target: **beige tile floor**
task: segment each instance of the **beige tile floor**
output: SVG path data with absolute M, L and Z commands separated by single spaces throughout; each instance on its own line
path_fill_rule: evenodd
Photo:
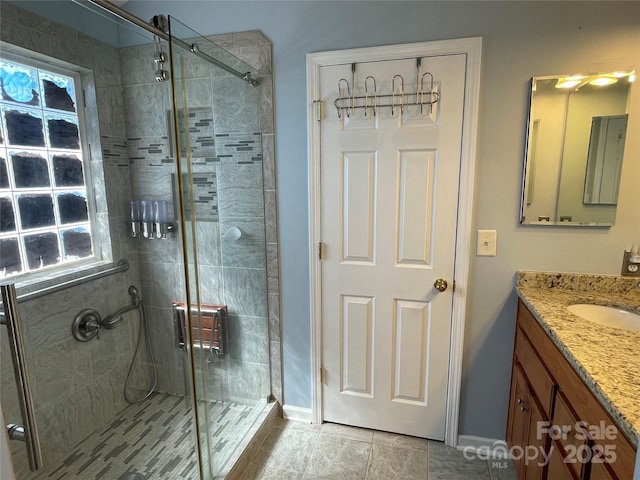
M 515 474 L 509 462 L 500 461 L 496 462 L 476 459 L 468 460 L 462 453 L 439 442 L 399 435 L 327 423 L 322 426 L 289 422 L 279 419 L 269 432 L 266 439 L 241 475 L 242 480 L 449 480 L 515 480 Z

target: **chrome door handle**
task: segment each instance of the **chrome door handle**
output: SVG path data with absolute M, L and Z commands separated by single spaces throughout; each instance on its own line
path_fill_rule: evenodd
M 25 434 L 24 427 L 14 424 L 9 424 L 6 426 L 7 430 L 8 439 L 12 440 L 25 441 Z
M 439 292 L 443 292 L 447 289 L 448 285 L 448 284 L 446 280 L 442 278 L 439 278 L 435 281 L 434 286 Z

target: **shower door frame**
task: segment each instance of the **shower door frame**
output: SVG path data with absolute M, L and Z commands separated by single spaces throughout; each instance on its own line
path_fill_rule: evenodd
M 202 107 L 189 105 L 187 84 L 188 80 L 177 61 L 179 57 L 193 55 L 248 83 L 245 88 L 255 88 L 258 84 L 251 72 L 254 68 L 247 64 L 248 71 L 243 73 L 200 51 L 199 44 L 191 42 L 192 37 L 187 41 L 177 37 L 174 31 L 181 27 L 191 28 L 169 15 L 168 23 L 171 70 L 172 96 L 172 114 L 173 154 L 176 160 L 176 178 L 177 190 L 176 201 L 179 205 L 180 226 L 185 284 L 186 304 L 197 308 L 189 315 L 184 315 L 188 325 L 185 329 L 190 376 L 190 385 L 194 415 L 193 419 L 196 435 L 196 442 L 201 480 L 208 480 L 220 474 L 216 467 L 227 467 L 229 459 L 225 457 L 223 463 L 218 466 L 210 431 L 210 414 L 208 409 L 201 406 L 202 400 L 208 400 L 205 393 L 207 381 L 203 373 L 198 372 L 198 366 L 194 345 L 200 340 L 192 333 L 201 327 L 206 301 L 206 292 L 201 289 L 200 268 L 206 265 L 199 265 L 200 246 L 197 231 L 193 188 L 196 171 L 192 170 L 193 160 L 189 128 L 185 119 L 190 108 L 197 109 Z M 266 280 L 267 261 L 266 234 L 263 247 L 265 278 L 265 317 L 267 340 L 269 333 L 269 293 Z M 262 186 L 262 228 L 266 228 L 264 172 L 261 166 L 260 171 L 260 182 Z M 271 366 L 269 354 L 269 344 L 267 341 L 267 355 L 269 363 L 267 399 L 272 398 L 271 373 Z M 215 45 L 211 40 L 191 31 L 195 40 Z M 258 95 L 254 105 L 259 116 L 261 107 Z M 262 139 L 262 129 L 259 121 L 258 129 Z M 260 151 L 262 156 L 262 141 L 260 140 Z M 172 29 L 172 22 L 178 27 Z M 222 48 L 223 54 L 228 52 Z M 182 123 L 180 116 L 183 112 Z

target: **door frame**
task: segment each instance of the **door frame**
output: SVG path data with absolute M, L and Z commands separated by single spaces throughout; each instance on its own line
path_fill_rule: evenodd
M 445 426 L 445 445 L 457 447 L 463 350 L 468 273 L 472 244 L 472 212 L 480 79 L 482 40 L 481 36 L 458 39 L 351 49 L 307 54 L 307 90 L 308 164 L 310 263 L 312 384 L 312 423 L 323 423 L 323 413 L 321 373 L 322 357 L 321 262 L 318 251 L 321 239 L 320 130 L 319 116 L 335 114 L 329 106 L 317 103 L 320 97 L 320 69 L 324 66 L 442 55 L 466 54 L 466 74 L 461 151 L 461 163 L 458 204 L 452 319 Z

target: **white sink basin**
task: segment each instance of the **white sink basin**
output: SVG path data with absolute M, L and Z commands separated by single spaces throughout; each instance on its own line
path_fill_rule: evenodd
M 620 308 L 591 304 L 575 304 L 567 307 L 570 312 L 588 321 L 599 324 L 615 328 L 624 329 L 634 331 L 640 331 L 640 315 Z

